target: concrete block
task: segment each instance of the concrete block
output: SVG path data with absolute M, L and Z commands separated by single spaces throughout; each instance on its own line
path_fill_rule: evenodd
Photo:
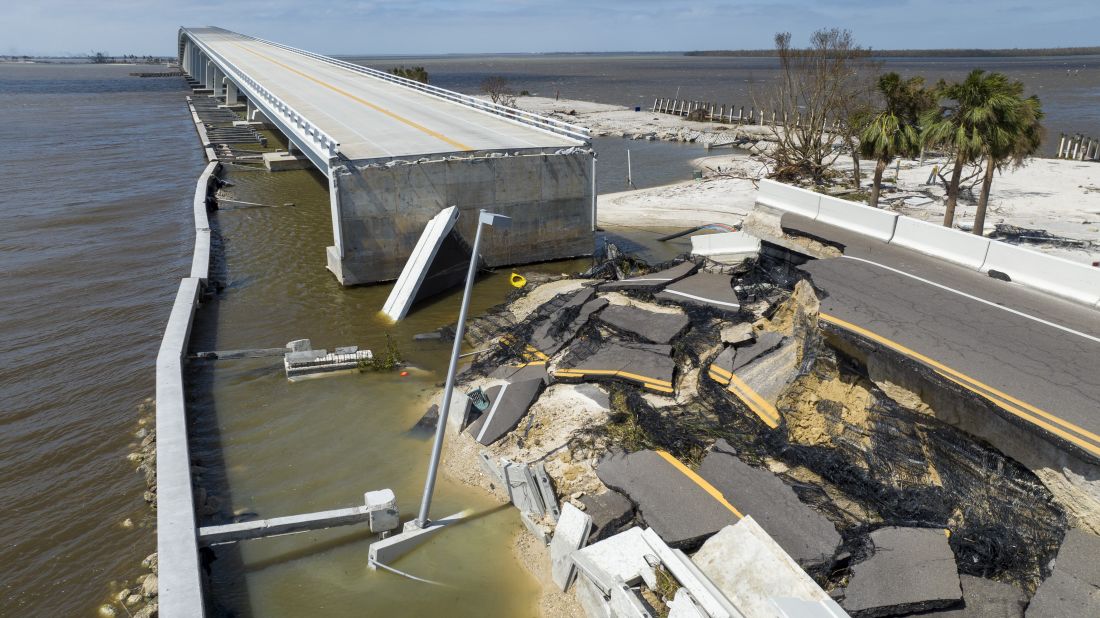
M 737 313 L 740 309 L 739 301 L 732 287 L 730 276 L 716 273 L 701 272 L 676 282 L 668 286 L 662 291 L 656 294 L 657 300 L 708 308 L 729 313 Z
M 603 310 L 599 315 L 599 320 L 617 329 L 643 338 L 653 343 L 666 344 L 686 330 L 690 324 L 689 318 L 684 313 L 663 313 L 650 311 L 636 307 L 621 305 L 613 305 Z
M 604 597 L 602 592 L 588 579 L 584 577 L 579 577 L 575 589 L 575 595 L 587 618 L 614 618 L 608 603 L 608 599 Z
M 540 461 L 531 466 L 531 470 L 541 496 L 545 514 L 553 521 L 558 522 L 561 513 L 550 478 L 546 471 L 544 463 Z
M 460 512 L 438 520 L 431 521 L 423 528 L 416 527 L 414 522 L 407 522 L 404 532 L 370 544 L 368 551 L 368 564 L 372 570 L 376 568 L 374 563 L 390 564 L 428 540 L 436 533 L 451 525 L 458 523 L 466 516 L 467 512 Z
M 691 595 L 686 588 L 681 587 L 677 591 L 672 600 L 667 603 L 669 610 L 668 618 L 709 618 L 707 613 L 705 613 L 693 599 Z
M 286 346 L 290 352 L 300 352 L 312 350 L 311 339 L 298 339 L 300 340 L 289 341 Z
M 870 536 L 875 553 L 868 559 L 853 566 L 843 605 L 853 616 L 884 616 L 946 608 L 960 603 L 962 595 L 957 566 L 944 529 L 887 527 L 874 531 Z
M 536 521 L 531 514 L 520 511 L 520 517 L 521 521 L 532 535 L 544 545 L 549 545 L 551 541 L 551 532 L 547 527 Z
M 755 331 L 751 323 L 747 322 L 728 325 L 722 328 L 720 336 L 723 343 L 735 346 L 751 342 L 755 340 Z
M 1100 616 L 1100 562 L 1096 559 L 1100 554 L 1100 537 L 1077 529 L 1070 529 L 1065 536 L 1055 561 L 1053 573 L 1040 585 L 1027 609 L 1026 616 L 1030 618 L 1048 618 L 1078 616 Z
M 490 388 L 486 393 L 491 402 L 489 409 L 469 426 L 468 431 L 482 445 L 489 446 L 514 429 L 537 398 L 544 385 L 543 380 L 537 378 L 514 383 L 507 383 Z
M 634 505 L 622 494 L 613 490 L 609 490 L 600 494 L 582 496 L 579 500 L 585 507 L 585 513 L 590 516 L 593 525 L 589 542 L 598 541 L 616 533 L 633 519 L 634 513 Z
M 743 232 L 737 232 L 707 234 L 691 236 L 692 249 L 690 255 L 708 258 L 718 263 L 727 264 L 739 263 L 745 260 L 757 257 L 761 248 L 761 243 L 759 238 Z
M 618 618 L 652 618 L 653 615 L 642 601 L 640 595 L 622 582 L 617 582 L 613 587 L 608 601 L 612 614 Z
M 597 468 L 597 475 L 606 486 L 627 495 L 637 506 L 641 520 L 670 545 L 692 547 L 725 527 L 738 522 L 739 516 L 728 503 L 715 497 L 718 491 L 701 479 L 690 475 L 688 470 L 670 462 L 668 454 L 662 455 L 655 451 L 641 451 L 630 454 L 611 454 L 602 459 Z
M 696 272 L 699 266 L 693 262 L 686 261 L 661 271 L 619 281 L 613 281 L 600 284 L 599 289 L 604 292 L 611 291 L 634 290 L 645 291 L 653 293 L 660 291 L 667 285 L 677 281 Z
M 366 508 L 369 513 L 369 524 L 372 532 L 377 533 L 393 530 L 400 526 L 399 513 L 394 493 L 390 488 L 376 491 L 365 492 L 364 499 Z
M 1100 302 L 1100 269 L 1081 263 L 1015 246 L 999 241 L 990 241 L 989 250 L 981 271 L 988 273 L 991 269 L 1006 273 L 1012 281 L 1024 285 L 1064 298 L 1089 305 L 1093 305 Z
M 592 527 L 592 518 L 584 512 L 578 509 L 567 502 L 563 507 L 550 544 L 551 568 L 552 578 L 561 590 L 567 590 L 572 582 L 575 575 L 575 565 L 571 558 L 572 552 L 579 549 L 585 545 Z
M 441 251 L 452 232 L 458 217 L 458 207 L 451 206 L 442 210 L 427 222 L 382 309 L 382 313 L 395 321 L 403 319 L 417 300 L 433 295 L 462 282 L 470 259 L 469 248 L 455 246 Z
M 544 515 L 544 507 L 541 494 L 527 464 L 521 464 L 510 462 L 502 463 L 505 485 L 512 503 L 523 513 L 531 513 L 540 517 Z
M 472 407 L 471 401 L 466 394 L 456 389 L 452 393 L 451 403 L 447 419 L 447 427 L 448 431 L 458 434 L 468 425 Z
M 736 524 L 725 528 L 708 540 L 692 558 L 694 563 L 740 613 L 746 616 L 777 616 L 773 598 L 796 599 L 816 604 L 828 603 L 831 599 L 749 515 Z
M 682 551 L 670 548 L 652 529 L 648 529 L 642 534 L 664 567 L 692 596 L 706 613 L 713 618 L 735 618 L 740 615 L 736 608 L 715 585 Z
M 273 172 L 307 169 L 312 168 L 313 164 L 307 157 L 283 152 L 266 152 L 262 154 L 264 164 L 268 171 Z
M 752 467 L 738 459 L 724 440 L 719 440 L 714 450 L 707 454 L 698 470 L 698 474 L 712 484 L 741 512 L 751 517 L 804 569 L 827 569 L 832 563 L 841 539 L 833 524 L 821 514 L 801 502 L 793 489 L 768 470 Z
M 608 595 L 618 579 L 630 586 L 642 582 L 653 589 L 656 585 L 656 575 L 646 556 L 653 556 L 653 550 L 646 541 L 641 528 L 635 527 L 571 553 L 578 570 Z
M 501 465 L 497 462 L 487 453 L 483 451 L 479 455 L 479 460 L 482 470 L 491 480 L 495 485 L 503 485 L 505 482 L 503 469 Z

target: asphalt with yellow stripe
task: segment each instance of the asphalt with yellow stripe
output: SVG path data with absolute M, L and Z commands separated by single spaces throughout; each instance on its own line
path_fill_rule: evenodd
M 784 216 L 784 226 L 844 244 L 845 258 L 812 261 L 801 267 L 824 294 L 821 305 L 823 323 L 875 343 L 926 365 L 945 379 L 995 405 L 1007 417 L 1095 461 L 1100 459 L 1100 342 L 1100 312 L 913 252 L 799 218 L 792 223 Z

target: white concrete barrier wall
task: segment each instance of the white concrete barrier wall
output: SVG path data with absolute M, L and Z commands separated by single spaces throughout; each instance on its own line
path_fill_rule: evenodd
M 986 259 L 991 241 L 986 238 L 939 225 L 903 216 L 897 218 L 895 233 L 889 243 L 904 247 L 976 270 L 980 270 Z
M 851 230 L 858 233 L 887 242 L 893 237 L 898 216 L 896 213 L 828 196 L 821 196 L 819 203 L 819 212 L 816 220 L 820 222 Z
M 164 618 L 205 616 L 196 531 L 182 368 L 201 285 L 199 278 L 184 278 L 181 283 L 165 331 L 157 358 L 156 377 L 157 525 L 159 615 Z
M 195 221 L 196 238 L 191 271 L 191 277 L 198 278 L 205 284 L 209 276 L 209 272 L 211 245 L 211 234 L 206 204 L 206 198 L 219 167 L 220 163 L 216 160 L 209 163 L 197 180 L 193 201 L 193 213 Z
M 1100 269 L 1081 263 L 1018 247 L 997 241 L 991 241 L 987 257 L 980 271 L 996 270 L 1006 274 L 1015 282 L 1054 294 L 1061 297 L 1090 305 L 1100 305 Z
M 769 206 L 815 219 L 818 215 L 821 195 L 815 192 L 770 180 L 765 179 L 760 181 L 757 202 Z

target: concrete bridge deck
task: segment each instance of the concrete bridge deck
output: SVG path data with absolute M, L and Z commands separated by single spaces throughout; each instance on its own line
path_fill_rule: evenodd
M 217 28 L 191 28 L 190 33 L 287 103 L 336 140 L 341 154 L 352 160 L 485 150 L 564 147 L 580 145 L 582 140 L 569 138 L 425 94 L 416 90 L 266 42 Z

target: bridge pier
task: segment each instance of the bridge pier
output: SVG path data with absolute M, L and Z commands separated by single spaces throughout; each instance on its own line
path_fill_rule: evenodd
M 238 102 L 238 92 L 236 84 L 227 78 L 225 78 L 225 105 L 235 106 Z
M 327 266 L 343 285 L 368 284 L 397 278 L 427 222 L 441 210 L 455 204 L 461 215 L 455 229 L 472 246 L 479 208 L 511 217 L 514 222 L 508 232 L 483 241 L 482 255 L 487 266 L 496 267 L 592 255 L 595 237 L 591 227 L 592 149 L 576 148 L 499 152 L 484 151 L 444 156 L 436 155 L 427 160 L 358 160 L 334 169 L 330 179 L 330 197 L 334 230 L 334 245 L 327 248 Z

